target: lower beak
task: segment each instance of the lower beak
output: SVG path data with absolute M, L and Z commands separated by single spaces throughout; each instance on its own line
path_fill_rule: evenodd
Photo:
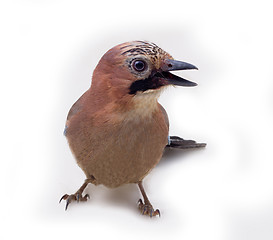
M 168 85 L 168 84 L 182 86 L 188 87 L 197 86 L 197 84 L 195 83 L 175 75 L 169 72 L 169 71 L 182 70 L 194 69 L 198 70 L 199 69 L 195 66 L 191 64 L 185 62 L 169 59 L 167 59 L 161 67 L 162 72 L 159 72 L 155 74 L 156 76 L 160 78 Z

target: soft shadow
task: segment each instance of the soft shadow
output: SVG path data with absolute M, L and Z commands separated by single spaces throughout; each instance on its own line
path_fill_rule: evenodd
M 193 154 L 193 152 L 204 151 L 205 149 L 206 148 L 201 148 L 183 149 L 169 148 L 165 148 L 162 158 L 158 165 L 159 166 L 161 166 L 167 163 L 168 164 L 171 162 L 177 161 L 178 159 L 180 162 L 182 157 L 182 160 L 186 159 L 186 156 L 190 154 Z M 178 158 L 179 156 L 179 160 Z
M 90 195 L 91 199 L 89 200 L 92 200 L 92 196 L 94 196 L 94 200 L 102 203 L 108 205 L 116 206 L 124 208 L 131 209 L 129 210 L 137 209 L 137 203 L 138 201 L 141 197 L 141 195 L 136 184 L 128 184 L 112 189 L 105 187 L 101 185 L 99 186 L 95 186 L 91 184 L 89 184 L 86 190 L 86 194 L 87 193 Z

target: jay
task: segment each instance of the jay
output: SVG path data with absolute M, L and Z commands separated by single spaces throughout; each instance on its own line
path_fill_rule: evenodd
M 83 195 L 83 191 L 89 183 L 96 185 L 101 184 L 110 188 L 115 188 L 125 184 L 133 183 L 138 185 L 144 200 L 139 199 L 138 206 L 142 214 L 152 217 L 161 214 L 157 208 L 155 211 L 144 190 L 142 182 L 145 177 L 159 162 L 166 147 L 181 148 L 195 148 L 204 147 L 206 144 L 184 139 L 174 136 L 169 137 L 169 123 L 166 111 L 158 102 L 158 98 L 163 89 L 170 85 L 174 85 L 190 87 L 198 84 L 170 73 L 170 71 L 192 69 L 198 69 L 193 65 L 185 62 L 174 60 L 172 56 L 153 43 L 144 41 L 134 41 L 117 45 L 105 53 L 94 70 L 91 87 L 75 102 L 68 113 L 65 130 L 65 134 L 72 152 L 79 166 L 87 176 L 83 184 L 75 194 L 66 194 L 59 200 L 66 200 L 65 210 L 72 201 L 85 201 L 89 198 L 89 194 Z

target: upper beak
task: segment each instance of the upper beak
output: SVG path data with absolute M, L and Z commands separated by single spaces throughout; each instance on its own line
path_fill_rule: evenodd
M 198 69 L 197 67 L 189 63 L 184 62 L 170 59 L 166 59 L 161 67 L 162 72 L 160 73 L 161 77 L 163 77 L 166 82 L 167 79 L 167 83 L 170 84 L 181 86 L 185 86 L 189 87 L 192 86 L 196 86 L 197 84 L 195 83 L 180 77 L 172 74 L 168 71 L 182 70 L 193 69 Z

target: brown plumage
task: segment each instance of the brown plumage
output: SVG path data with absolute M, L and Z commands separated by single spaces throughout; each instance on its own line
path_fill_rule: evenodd
M 64 195 L 61 199 L 67 199 L 67 206 L 72 200 L 87 201 L 88 195 L 82 196 L 82 192 L 88 183 L 102 184 L 110 188 L 114 188 L 127 183 L 137 183 L 144 197 L 144 203 L 140 200 L 139 207 L 143 213 L 152 216 L 159 215 L 159 210 L 154 210 L 145 193 L 142 184 L 143 179 L 157 164 L 160 160 L 166 145 L 172 146 L 168 139 L 169 124 L 167 115 L 165 110 L 157 101 L 162 88 L 171 84 L 186 86 L 192 86 L 196 84 L 171 74 L 168 70 L 197 69 L 193 65 L 173 60 L 171 56 L 153 43 L 141 41 L 134 41 L 121 44 L 111 49 L 102 57 L 94 71 L 91 86 L 70 109 L 67 119 L 65 133 L 70 147 L 79 165 L 84 172 L 87 178 L 84 184 L 74 195 Z M 178 138 L 175 145 L 182 148 L 187 141 Z M 200 147 L 205 146 L 192 143 L 191 147 Z

